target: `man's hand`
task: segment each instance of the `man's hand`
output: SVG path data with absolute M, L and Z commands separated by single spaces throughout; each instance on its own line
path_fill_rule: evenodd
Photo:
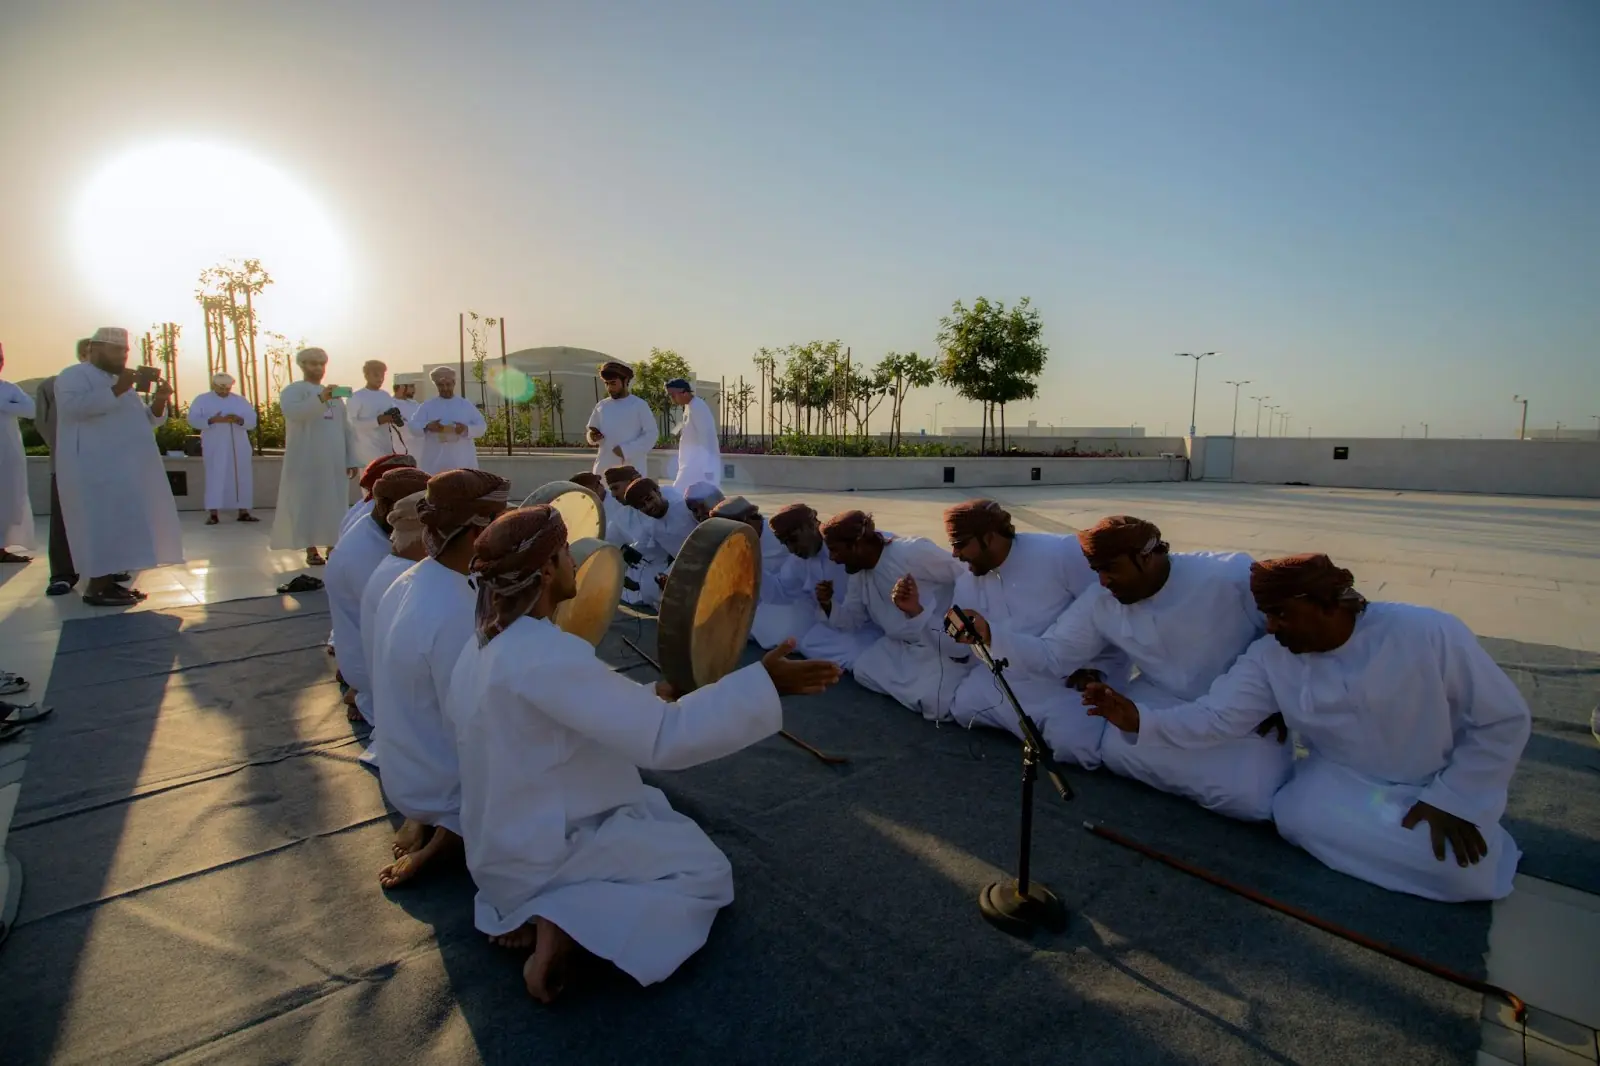
M 681 694 L 675 687 L 665 680 L 660 680 L 655 683 L 654 689 L 657 697 L 665 701 L 671 702 L 677 700 Z
M 320 390 L 319 395 L 320 400 L 325 403 L 331 401 L 333 385 L 326 385 Z
M 1092 683 L 1103 682 L 1105 676 L 1100 670 L 1085 668 L 1080 668 L 1066 678 L 1065 683 L 1067 687 L 1083 692 L 1088 684 Z
M 902 576 L 894 585 L 892 591 L 892 602 L 906 617 L 915 617 L 922 613 L 918 587 L 914 576 L 908 573 Z
M 970 645 L 977 643 L 988 645 L 991 639 L 992 633 L 990 626 L 982 614 L 974 610 L 963 608 L 963 612 L 971 623 L 971 630 L 965 630 L 955 638 L 958 643 Z
M 791 660 L 786 657 L 796 648 L 796 641 L 792 636 L 765 654 L 761 661 L 780 695 L 814 694 L 822 692 L 839 680 L 843 671 L 837 664 L 823 660 Z
M 153 397 L 157 400 L 166 401 L 172 394 L 173 390 L 170 384 L 163 380 L 158 382 L 153 392 Z
M 442 432 L 443 426 L 441 422 L 437 420 L 432 420 L 424 428 L 426 432 Z
M 1275 712 L 1260 723 L 1255 729 L 1256 735 L 1265 737 L 1269 732 L 1276 730 L 1278 743 L 1283 744 L 1288 740 L 1288 732 L 1285 720 L 1281 712 Z
M 1083 690 L 1082 701 L 1091 716 L 1101 717 L 1114 726 L 1126 733 L 1138 733 L 1140 726 L 1140 717 L 1137 705 L 1101 682 L 1090 682 Z
M 467 433 L 468 429 L 467 425 L 457 422 L 452 424 L 453 429 L 457 435 L 461 435 Z
M 1487 855 L 1487 844 L 1480 831 L 1474 824 L 1424 802 L 1417 801 L 1402 820 L 1402 828 L 1411 829 L 1421 821 L 1426 821 L 1430 829 L 1432 848 L 1437 860 L 1446 860 L 1446 842 L 1454 852 L 1458 866 L 1462 868 L 1479 863 Z
M 120 396 L 127 392 L 133 385 L 136 378 L 134 371 L 130 368 L 125 367 L 117 376 L 112 388 L 114 395 Z
M 376 423 L 380 425 L 392 425 L 395 417 L 387 413 L 377 415 Z
M 658 587 L 664 589 L 667 579 L 667 574 L 664 572 L 656 575 L 655 581 Z
M 589 445 L 594 446 L 599 444 L 604 438 L 603 433 L 594 427 L 587 427 L 586 432 L 586 440 Z
M 612 447 L 612 452 L 617 458 L 625 460 L 625 456 L 620 446 Z
M 833 593 L 833 585 L 831 580 L 825 580 L 817 583 L 815 587 L 815 595 L 818 605 L 826 612 L 831 612 Z
M 359 467 L 347 467 L 346 469 L 348 478 L 354 479 L 359 475 L 360 471 Z
M 214 415 L 207 420 L 209 424 L 216 424 L 225 422 L 229 422 L 233 420 L 233 416 L 229 415 Z

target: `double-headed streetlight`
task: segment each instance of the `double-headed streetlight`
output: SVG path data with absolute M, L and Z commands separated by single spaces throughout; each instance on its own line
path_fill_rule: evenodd
M 1233 414 L 1233 430 L 1232 434 L 1236 439 L 1237 435 L 1237 420 L 1240 389 L 1242 385 L 1252 383 L 1247 379 L 1240 381 L 1225 381 L 1225 384 L 1231 385 L 1235 387 L 1235 400 Z
M 1265 401 L 1271 398 L 1270 396 L 1252 396 L 1251 399 L 1257 402 L 1257 408 L 1255 428 L 1255 436 L 1260 437 L 1260 426 L 1262 406 Z
M 1279 409 L 1279 405 L 1267 405 L 1268 423 L 1268 431 L 1267 435 L 1269 438 L 1273 436 L 1274 425 L 1277 417 L 1277 412 Z
M 1189 437 L 1193 438 L 1196 434 L 1196 420 L 1198 385 L 1198 373 L 1201 359 L 1214 355 L 1218 352 L 1205 352 L 1203 353 L 1175 353 L 1175 357 L 1190 358 L 1195 361 L 1194 374 L 1194 381 L 1191 410 L 1191 420 L 1189 428 Z
M 1528 399 L 1515 394 L 1513 398 L 1513 403 L 1520 403 L 1522 406 L 1522 412 L 1521 425 L 1519 431 L 1519 440 L 1526 439 L 1526 429 L 1528 413 Z

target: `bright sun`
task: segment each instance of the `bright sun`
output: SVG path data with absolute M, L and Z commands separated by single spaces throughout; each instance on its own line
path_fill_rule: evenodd
M 350 292 L 350 274 L 344 242 L 328 214 L 307 191 L 282 171 L 244 152 L 223 145 L 181 142 L 152 145 L 122 155 L 97 172 L 80 194 L 72 226 L 73 245 L 80 267 L 97 296 L 136 328 L 148 321 L 199 319 L 194 296 L 202 269 L 232 259 L 258 258 L 273 280 L 257 304 L 262 328 L 295 337 L 313 335 L 335 323 Z

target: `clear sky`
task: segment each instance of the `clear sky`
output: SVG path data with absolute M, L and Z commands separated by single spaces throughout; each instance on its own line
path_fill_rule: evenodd
M 262 159 L 318 204 L 342 253 L 295 277 L 298 319 L 265 300 L 262 323 L 327 347 L 343 380 L 370 356 L 403 370 L 455 355 L 458 311 L 506 315 L 512 348 L 565 343 L 636 359 L 653 346 L 677 348 L 704 378 L 748 373 L 755 348 L 836 336 L 868 361 L 893 348 L 933 354 L 938 319 L 954 299 L 1031 297 L 1043 314 L 1051 357 L 1038 402 L 1013 406 L 1009 421 L 1185 428 L 1192 370 L 1171 352 L 1220 350 L 1201 370 L 1199 430 L 1227 432 L 1235 377 L 1290 411 L 1290 433 L 1393 435 L 1513 435 L 1516 391 L 1532 397 L 1531 423 L 1595 428 L 1600 409 L 1600 5 L 1591 0 L 1137 0 L 956 3 L 878 0 L 450 3 L 409 0 L 101 3 L 7 0 L 0 41 L 0 327 L 10 379 L 55 371 L 95 325 L 196 319 L 187 286 L 134 311 L 91 282 L 74 224 L 92 177 L 127 151 L 181 141 Z M 944 424 L 976 422 L 976 411 L 933 392 L 912 399 L 907 424 L 927 425 L 937 399 Z M 277 238 L 296 235 L 294 199 L 259 204 Z M 107 261 L 161 260 L 167 242 L 146 236 Z M 204 233 L 205 210 L 171 226 Z M 168 187 L 156 163 L 141 187 Z

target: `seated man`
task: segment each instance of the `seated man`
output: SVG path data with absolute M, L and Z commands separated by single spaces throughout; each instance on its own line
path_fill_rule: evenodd
M 698 523 L 679 491 L 671 486 L 660 486 L 651 478 L 639 478 L 630 484 L 624 493 L 624 501 L 633 512 L 635 538 L 630 546 L 637 558 L 630 558 L 633 567 L 625 581 L 624 602 L 658 608 L 667 572 L 686 539 Z
M 1036 636 L 1045 632 L 1077 598 L 1097 584 L 1076 537 L 1044 533 L 1016 533 L 1010 514 L 993 500 L 977 499 L 947 509 L 944 518 L 954 557 L 967 566 L 955 583 L 953 603 L 968 612 L 978 612 L 991 626 Z M 1006 679 L 1024 710 L 1030 715 L 1056 758 L 1092 769 L 1100 764 L 1104 722 L 1084 713 L 1077 692 L 1087 680 L 1104 680 L 1114 685 L 1125 684 L 1129 673 L 1127 658 L 1112 648 L 1067 681 L 1052 672 L 1035 673 L 1017 666 L 1006 669 Z M 947 645 L 947 657 L 968 656 L 973 662 L 958 682 L 948 709 L 958 723 L 1004 729 L 1021 738 L 1017 717 L 989 668 L 942 633 L 942 618 L 935 620 Z
M 710 517 L 714 508 L 724 500 L 725 496 L 717 486 L 701 482 L 689 487 L 684 494 L 685 503 L 697 522 L 703 522 Z
M 797 641 L 821 615 L 814 598 L 799 604 L 807 610 L 797 612 L 782 584 L 782 570 L 791 557 L 788 550 L 778 541 L 756 506 L 741 496 L 726 498 L 713 509 L 712 516 L 744 522 L 752 527 L 760 538 L 762 566 L 760 594 L 750 632 L 750 638 L 769 650 L 792 636 Z
M 845 670 L 852 670 L 856 657 L 883 637 L 883 630 L 868 620 L 852 631 L 833 627 L 820 607 L 816 589 L 825 582 L 830 588 L 846 586 L 849 577 L 843 566 L 833 561 L 826 549 L 817 511 L 801 502 L 782 507 L 770 518 L 770 531 L 789 554 L 779 574 L 780 593 L 789 615 L 780 628 L 800 633 L 799 650 L 805 657 L 836 662 Z M 753 633 L 762 647 L 770 647 L 763 635 Z M 776 619 L 776 608 L 769 608 L 770 616 Z
M 379 628 L 378 613 L 382 598 L 397 578 L 426 557 L 422 526 L 417 512 L 418 506 L 425 497 L 425 491 L 417 491 L 403 498 L 394 504 L 389 513 L 391 554 L 379 562 L 368 581 L 362 595 L 360 614 L 360 629 L 368 678 L 373 678 L 376 661 L 375 636 Z M 376 745 L 370 744 L 367 752 L 361 760 L 369 765 L 376 765 Z M 381 709 L 374 700 L 373 711 L 381 719 Z
M 1265 630 L 1249 590 L 1249 558 L 1241 554 L 1171 553 L 1154 523 L 1119 515 L 1081 532 L 1078 537 L 1089 565 L 1099 576 L 1100 587 L 1087 590 L 1039 637 L 1012 626 L 991 626 L 980 615 L 974 623 L 996 657 L 1008 659 L 1014 669 L 1068 678 L 1111 648 L 1125 653 L 1140 673 L 1126 690 L 1140 705 L 1177 705 L 1199 698 Z M 1135 745 L 1113 729 L 1103 735 L 1101 757 L 1107 769 L 1193 800 L 1212 811 L 1248 821 L 1271 818 L 1272 798 L 1290 774 L 1293 750 L 1271 738 L 1248 736 L 1185 749 L 1161 743 Z
M 870 620 L 885 634 L 856 657 L 852 671 L 862 686 L 887 695 L 934 722 L 950 716 L 944 700 L 952 683 L 966 672 L 968 666 L 949 662 L 934 634 L 949 607 L 960 566 L 948 553 L 926 539 L 877 533 L 871 516 L 856 509 L 835 516 L 821 528 L 830 556 L 845 567 L 849 580 L 841 602 L 835 603 L 831 582 L 818 583 L 817 600 L 834 629 L 851 630 Z
M 418 510 L 428 557 L 400 575 L 383 596 L 378 609 L 380 625 L 374 637 L 376 696 L 383 724 L 378 736 L 383 792 L 406 820 L 394 842 L 395 861 L 381 869 L 378 880 L 387 889 L 406 883 L 434 861 L 459 848 L 461 827 L 461 783 L 455 739 L 443 711 L 455 662 L 470 637 L 476 595 L 465 577 L 479 533 L 508 506 L 509 482 L 485 471 L 455 468 L 430 478 Z
M 372 490 L 378 478 L 391 469 L 413 468 L 417 465 L 415 459 L 409 455 L 396 453 L 379 457 L 368 464 L 360 476 L 359 485 L 362 492 L 361 499 L 351 505 L 341 520 L 334 547 L 349 529 L 372 512 L 373 506 Z M 327 648 L 330 654 L 336 654 L 336 642 L 334 634 L 330 632 Z
M 557 628 L 549 619 L 558 604 L 575 595 L 575 569 L 560 515 L 548 506 L 523 507 L 498 519 L 479 537 L 472 571 L 479 593 L 474 635 L 459 658 L 450 689 L 449 713 L 460 751 L 462 818 L 469 868 L 476 884 L 475 925 L 500 945 L 532 950 L 522 973 L 531 996 L 548 1004 L 564 990 L 573 956 L 582 951 L 608 961 L 643 985 L 663 981 L 704 944 L 716 913 L 734 899 L 730 862 L 692 820 L 674 811 L 661 791 L 642 782 L 638 769 L 682 769 L 731 754 L 781 729 L 780 695 L 821 692 L 841 676 L 833 663 L 785 659 L 793 643 L 782 644 L 763 659 L 673 702 L 670 687 L 637 684 L 606 666 L 588 643 Z
M 604 507 L 608 498 L 608 492 L 604 481 L 600 476 L 588 471 L 583 471 L 571 476 L 568 480 L 589 490 Z M 609 523 L 609 513 L 607 517 Z
M 634 467 L 625 465 L 608 468 L 602 476 L 607 490 L 604 506 L 606 518 L 606 540 L 620 548 L 630 545 L 635 538 L 635 513 L 623 502 L 625 492 L 629 484 L 641 476 Z
M 396 501 L 426 487 L 427 476 L 419 470 L 396 468 L 378 478 L 373 487 L 373 510 L 357 522 L 340 538 L 336 551 L 328 558 L 325 581 L 339 672 L 349 687 L 345 695 L 351 721 L 364 720 L 370 725 L 375 724 L 372 685 L 368 671 L 360 625 L 361 600 L 369 578 L 380 562 L 391 554 L 389 512 Z
M 1272 812 L 1280 834 L 1332 868 L 1389 889 L 1443 901 L 1493 900 L 1510 894 L 1520 852 L 1501 822 L 1509 783 L 1530 732 L 1530 711 L 1516 687 L 1457 618 L 1429 608 L 1395 603 L 1370 604 L 1353 589 L 1353 576 L 1322 555 L 1299 555 L 1253 565 L 1251 588 L 1269 630 L 1195 703 L 1166 707 L 1141 706 L 1103 685 L 1089 685 L 1083 701 L 1135 742 L 1184 746 L 1251 737 L 1265 716 L 1292 729 L 1310 751 L 1275 798 Z

